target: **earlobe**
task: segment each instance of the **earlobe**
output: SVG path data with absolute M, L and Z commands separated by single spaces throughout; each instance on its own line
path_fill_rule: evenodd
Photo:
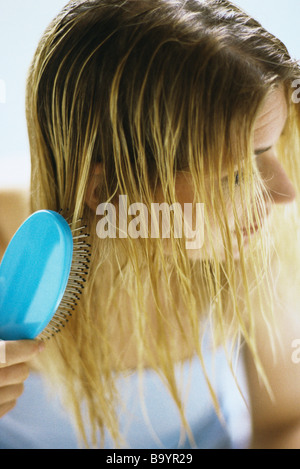
M 103 164 L 101 163 L 97 163 L 94 167 L 92 173 L 88 186 L 88 187 L 85 200 L 87 206 L 94 211 L 96 211 L 96 209 L 99 203 L 100 203 L 98 195 L 98 190 L 99 186 L 101 183 L 103 175 Z

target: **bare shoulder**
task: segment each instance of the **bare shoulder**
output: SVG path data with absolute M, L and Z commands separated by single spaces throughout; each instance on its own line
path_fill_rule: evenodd
M 29 191 L 25 189 L 6 189 L 4 190 L 0 190 L 0 256 L 2 256 L 6 247 L 14 234 L 19 227 L 28 216 L 30 212 Z
M 290 230 L 291 236 L 286 236 L 281 251 L 279 249 L 277 254 L 281 254 L 280 270 L 276 271 L 276 292 L 274 304 L 274 319 L 276 326 L 274 330 L 272 342 L 269 338 L 270 331 L 267 324 L 260 315 L 255 318 L 258 350 L 262 365 L 269 384 L 271 393 L 268 393 L 257 374 L 256 369 L 250 353 L 246 353 L 246 363 L 252 411 L 254 436 L 254 447 L 266 447 L 271 441 L 274 435 L 284 435 L 284 429 L 295 427 L 298 439 L 297 448 L 299 448 L 300 420 L 299 398 L 300 380 L 299 348 L 300 338 L 300 311 L 299 272 L 300 258 L 299 247 L 296 239 L 292 239 L 296 232 Z M 292 439 L 285 444 L 293 445 Z

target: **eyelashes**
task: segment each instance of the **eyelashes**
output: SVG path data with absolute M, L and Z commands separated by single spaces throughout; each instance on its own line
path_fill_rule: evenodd
M 234 174 L 234 184 L 235 186 L 239 186 L 241 181 L 240 171 L 236 171 Z M 226 176 L 222 178 L 222 184 L 227 185 L 228 185 L 229 178 L 230 177 Z
M 240 181 L 240 175 L 238 171 L 235 173 L 235 185 L 239 185 Z
M 239 171 L 234 172 L 234 185 L 236 186 L 240 186 L 242 183 L 244 178 L 243 177 L 243 170 Z M 225 184 L 228 184 L 228 176 L 225 176 L 223 179 Z

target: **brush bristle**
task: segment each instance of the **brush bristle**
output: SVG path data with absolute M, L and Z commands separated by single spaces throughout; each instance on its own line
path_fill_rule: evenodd
M 68 322 L 80 299 L 84 286 L 88 272 L 89 266 L 90 249 L 91 245 L 87 243 L 89 235 L 86 231 L 87 227 L 83 226 L 72 228 L 70 223 L 73 239 L 73 255 L 70 273 L 66 289 L 63 297 L 58 308 L 49 324 L 42 332 L 39 336 L 39 339 L 43 341 L 51 339 L 55 334 L 60 332 Z

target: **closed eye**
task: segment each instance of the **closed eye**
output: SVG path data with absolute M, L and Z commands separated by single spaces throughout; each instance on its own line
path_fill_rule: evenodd
M 258 156 L 263 154 L 272 149 L 272 146 L 270 146 L 270 147 L 262 149 L 257 150 L 254 152 L 255 156 Z

